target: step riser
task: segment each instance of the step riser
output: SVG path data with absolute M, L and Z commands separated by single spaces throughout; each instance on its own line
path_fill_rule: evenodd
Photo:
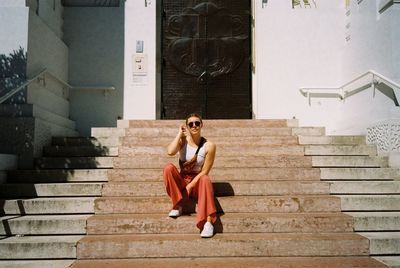
M 304 135 L 317 136 L 324 135 L 324 128 L 249 128 L 227 127 L 210 127 L 202 129 L 202 135 L 206 137 L 209 136 L 231 137 L 252 136 L 283 136 L 300 135 Z M 168 136 L 172 138 L 176 137 L 177 131 L 177 127 L 173 128 L 146 128 L 130 129 L 126 129 L 125 136 L 146 137 L 157 137 Z M 112 131 L 108 131 L 108 133 L 104 132 L 99 136 L 109 136 L 106 134 L 113 134 Z M 115 130 L 117 135 L 121 132 L 117 130 Z M 91 135 L 95 136 L 97 135 L 93 135 L 93 130 Z M 100 134 L 98 131 L 96 134 Z
M 0 196 L 7 198 L 35 197 L 44 197 L 81 196 L 101 196 L 102 190 L 102 184 L 32 184 L 5 184 L 0 186 Z
M 218 152 L 218 156 L 237 156 L 239 151 L 241 156 L 263 156 L 286 155 L 291 155 L 304 156 L 304 148 L 300 146 L 227 146 L 218 146 L 217 150 Z M 134 147 L 121 147 L 119 151 L 119 157 L 127 157 L 144 156 L 153 155 L 156 157 L 161 156 L 166 154 L 166 147 L 141 147 L 138 146 Z
M 357 145 L 348 146 L 338 145 L 309 145 L 305 146 L 305 155 L 317 156 L 318 155 L 324 156 L 335 155 L 351 155 L 358 156 L 362 155 L 369 156 L 373 156 L 377 154 L 376 148 L 375 146 Z
M 114 137 L 114 138 L 118 137 L 122 137 L 126 135 L 125 129 L 121 128 L 92 128 L 91 131 L 91 136 L 96 138 L 97 139 L 107 138 Z
M 99 169 L 97 170 L 94 169 L 90 170 L 22 170 L 12 171 L 8 172 L 8 182 L 11 183 L 27 182 L 28 183 L 38 183 L 42 182 L 47 183 L 70 182 L 96 182 L 94 181 L 104 182 L 108 180 L 108 170 L 103 170 Z
M 122 238 L 116 243 L 110 238 L 105 237 L 97 240 L 85 238 L 78 243 L 77 253 L 78 259 L 97 258 L 130 258 L 153 257 L 202 257 L 206 256 L 211 257 L 219 257 L 224 256 L 228 257 L 251 256 L 331 256 L 368 255 L 368 240 L 363 240 L 347 239 L 343 237 L 339 240 L 326 239 L 326 240 L 311 241 L 304 238 L 295 239 L 287 238 L 282 234 L 280 239 L 248 239 L 244 240 L 230 239 L 225 240 L 219 239 L 202 240 L 199 238 L 191 240 L 187 239 L 183 240 L 178 239 L 170 240 L 165 239 L 162 243 L 158 241 L 136 239 L 136 241 Z M 307 239 L 312 239 L 312 236 L 308 236 Z M 183 253 L 181 249 L 185 249 Z
M 305 181 L 314 180 L 319 180 L 320 174 L 319 169 L 313 168 L 284 168 L 286 169 L 278 168 L 215 168 L 214 166 L 210 173 L 212 181 L 227 181 L 241 180 L 245 181 L 252 180 L 301 180 Z M 109 171 L 109 182 L 127 181 L 131 182 L 138 181 L 163 181 L 162 169 L 158 168 L 159 169 L 114 169 Z
M 400 196 L 376 196 L 372 195 L 368 196 L 359 196 L 353 195 L 351 196 L 341 195 L 341 201 L 342 211 L 396 211 L 400 210 Z
M 400 240 L 398 239 L 374 239 L 370 240 L 370 251 L 371 255 L 398 255 L 400 251 Z
M 324 196 L 299 196 L 297 197 L 289 196 L 256 197 L 234 197 L 217 198 L 216 205 L 218 212 L 233 213 L 247 213 L 251 212 L 258 213 L 280 213 L 285 212 L 289 213 L 300 212 L 336 212 L 340 211 L 340 199 L 332 196 Z M 167 213 L 171 208 L 171 202 L 168 198 L 150 197 L 105 197 L 96 199 L 95 204 L 95 214 L 106 214 L 143 213 Z M 185 213 L 194 213 L 195 204 L 192 203 L 185 206 Z
M 271 157 L 273 156 L 257 157 L 256 156 L 250 157 L 223 157 L 216 157 L 214 164 L 214 167 L 234 168 L 243 167 L 241 168 L 254 167 L 289 167 L 311 167 L 311 158 L 302 156 L 279 156 Z M 116 158 L 114 162 L 114 168 L 158 168 L 162 169 L 167 163 L 171 162 L 178 166 L 176 157 L 167 157 L 165 156 L 156 158 L 154 157 L 140 157 L 136 157 L 124 158 L 120 157 Z
M 400 180 L 400 169 L 380 168 L 321 168 L 321 179 L 324 180 L 391 180 L 396 179 Z
M 315 167 L 388 167 L 388 162 L 387 158 L 372 157 L 362 156 L 312 156 L 312 166 Z
M 307 136 L 300 136 L 298 137 L 299 141 L 299 144 L 309 145 L 313 144 L 317 145 L 328 144 L 349 144 L 347 145 L 355 144 L 353 145 L 361 144 L 365 144 L 366 140 L 364 136 L 323 136 L 319 137 Z
M 361 218 L 357 217 L 354 217 L 354 230 L 357 231 L 399 231 L 400 229 L 399 222 L 400 224 L 400 216 L 396 216 L 398 217 L 365 217 Z
M 37 214 L 83 214 L 94 213 L 94 198 L 59 198 L 55 199 L 37 199 L 15 200 L 7 200 L 5 201 L 3 210 L 6 215 L 14 215 Z
M 53 137 L 52 140 L 52 145 L 55 146 L 99 146 L 103 146 L 116 147 L 122 144 L 122 138 L 113 136 L 109 136 L 111 137 L 102 138 L 102 137 L 95 138 L 75 137 L 77 138 L 65 137 Z
M 297 182 L 293 181 L 285 182 L 274 182 L 263 181 L 259 182 L 251 182 L 247 183 L 239 182 L 213 182 L 215 196 L 231 196 L 235 195 L 237 196 L 256 195 L 260 196 L 265 195 L 288 195 L 293 194 L 297 195 L 302 194 L 329 194 L 329 184 L 318 182 Z M 103 196 L 165 196 L 166 193 L 164 184 L 160 182 L 158 183 L 144 183 L 136 182 L 135 184 L 127 183 L 110 183 L 105 185 L 103 189 Z
M 215 232 L 220 233 L 294 233 L 298 232 L 303 233 L 328 232 L 353 232 L 351 217 L 345 217 L 341 215 L 334 216 L 330 215 L 321 215 L 299 214 L 291 216 L 287 215 L 261 214 L 248 214 L 240 217 L 229 216 L 225 215 L 219 218 L 219 220 L 214 226 Z M 88 221 L 88 234 L 164 234 L 173 233 L 180 234 L 185 233 L 198 234 L 198 230 L 195 226 L 195 218 L 184 216 L 174 220 L 166 216 L 139 215 L 133 215 L 109 217 L 93 216 Z
M 47 243 L 33 244 L 29 243 L 23 244 L 24 243 L 12 244 L 0 243 L 0 259 L 47 259 L 50 257 L 53 259 L 61 259 L 76 258 L 76 243 L 66 243 L 57 242 L 53 243 Z M 51 255 L 48 254 L 51 253 Z
M 224 137 L 210 136 L 206 136 L 206 138 L 216 144 L 217 144 L 218 148 L 221 146 L 242 145 L 244 146 L 249 145 L 259 146 L 274 145 L 298 145 L 298 140 L 296 136 L 264 136 L 244 137 L 240 137 L 240 140 L 236 137 Z M 160 146 L 167 147 L 170 142 L 172 141 L 173 137 L 134 137 L 123 137 L 122 141 L 122 145 L 127 147 L 142 146 Z
M 86 219 L 77 219 L 55 220 L 14 220 L 10 219 L 12 220 L 3 221 L 3 224 L 0 228 L 0 235 L 51 235 L 49 234 L 58 235 L 70 235 L 79 234 L 86 235 Z
M 35 165 L 37 168 L 44 169 L 79 169 L 102 168 L 113 168 L 113 157 L 72 157 L 68 158 L 40 158 L 35 161 Z
M 44 150 L 43 154 L 44 156 L 53 157 L 80 157 L 105 156 L 118 156 L 118 147 L 100 147 L 102 148 L 86 147 L 81 146 L 79 147 L 63 147 L 59 146 L 61 147 L 45 147 Z
M 331 184 L 330 190 L 332 194 L 400 194 L 400 181 L 394 182 L 395 181 L 389 182 L 366 182 L 362 181 L 354 182 L 342 182 L 332 181 Z

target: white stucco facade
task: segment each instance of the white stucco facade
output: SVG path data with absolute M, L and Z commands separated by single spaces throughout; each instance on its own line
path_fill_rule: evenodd
M 400 43 L 399 23 L 400 15 L 399 5 L 393 5 L 383 13 L 379 13 L 380 0 L 372 1 L 350 1 L 348 7 L 343 0 L 316 0 L 316 6 L 292 8 L 291 1 L 271 0 L 264 7 L 261 1 L 253 1 L 252 14 L 254 18 L 253 41 L 253 59 L 254 69 L 252 83 L 253 110 L 254 118 L 262 119 L 269 118 L 299 118 L 301 125 L 326 126 L 328 134 L 365 134 L 366 127 L 376 122 L 398 116 L 398 111 L 392 100 L 378 92 L 372 98 L 372 89 L 368 89 L 347 99 L 343 102 L 337 99 L 326 98 L 312 99 L 310 107 L 307 99 L 298 92 L 301 87 L 318 87 L 327 88 L 340 86 L 362 73 L 372 69 L 399 83 L 399 52 L 396 48 Z M 157 68 L 158 64 L 156 59 L 158 38 L 156 21 L 157 14 L 156 7 L 157 1 L 148 1 L 147 7 L 143 2 L 127 0 L 125 11 L 125 26 L 124 119 L 157 119 Z M 144 40 L 144 53 L 147 57 L 147 69 L 146 82 L 137 84 L 133 81 L 132 62 L 137 40 Z
M 394 4 L 380 14 L 380 7 L 389 0 L 350 0 L 348 7 L 345 0 L 320 0 L 310 1 L 312 7 L 293 7 L 290 0 L 269 0 L 266 5 L 259 1 L 252 0 L 253 27 L 252 32 L 252 57 L 253 61 L 252 94 L 253 117 L 258 119 L 275 118 L 298 118 L 301 125 L 326 126 L 328 134 L 364 134 L 367 127 L 381 121 L 400 118 L 399 110 L 392 100 L 378 90 L 373 94 L 372 89 L 367 89 L 342 101 L 332 98 L 313 98 L 310 106 L 308 100 L 298 92 L 301 87 L 320 88 L 338 87 L 369 70 L 373 70 L 400 84 L 400 13 L 400 4 Z M 114 127 L 117 119 L 160 119 L 161 27 L 161 0 L 138 1 L 134 0 L 121 1 L 120 7 L 67 7 L 62 10 L 53 7 L 52 1 L 44 1 L 40 8 L 40 18 L 32 16 L 27 23 L 29 13 L 24 1 L 2 0 L 0 14 L 6 21 L 13 13 L 7 10 L 18 10 L 21 19 L 26 21 L 18 23 L 18 16 L 14 16 L 15 38 L 1 40 L 0 53 L 6 53 L 14 46 L 13 42 L 19 32 L 28 40 L 28 24 L 31 25 L 28 42 L 33 55 L 28 56 L 28 76 L 32 75 L 42 68 L 48 68 L 60 78 L 75 86 L 114 86 L 115 90 L 104 95 L 102 90 L 72 91 L 70 95 L 70 118 L 76 122 L 77 130 L 84 135 L 88 135 L 91 127 Z M 7 27 L 2 27 L 0 36 L 7 36 Z M 30 1 L 32 10 L 36 1 Z

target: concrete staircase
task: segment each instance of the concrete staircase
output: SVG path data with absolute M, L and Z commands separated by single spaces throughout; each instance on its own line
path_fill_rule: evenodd
M 178 121 L 124 121 L 125 132 L 119 152 L 119 156 L 114 160 L 108 183 L 104 185 L 102 195 L 95 200 L 95 215 L 87 220 L 87 234 L 77 245 L 77 260 L 72 267 L 184 267 L 192 266 L 211 267 L 386 267 L 379 262 L 369 258 L 369 240 L 353 232 L 353 221 L 351 217 L 341 212 L 340 198 L 330 194 L 329 183 L 320 180 L 320 170 L 312 165 L 337 165 L 341 162 L 352 165 L 368 165 L 385 166 L 385 159 L 369 157 L 348 156 L 345 161 L 327 156 L 314 158 L 304 155 L 304 147 L 298 144 L 298 135 L 316 137 L 324 135 L 324 128 L 297 128 L 297 120 L 252 120 L 234 121 L 206 120 L 203 135 L 218 144 L 217 157 L 211 175 L 213 179 L 220 218 L 216 228 L 217 233 L 212 239 L 201 239 L 195 225 L 195 203 L 186 208 L 186 215 L 174 220 L 166 217 L 171 205 L 165 193 L 162 180 L 162 168 L 168 161 L 177 164 L 176 157 L 166 157 L 165 147 L 176 134 Z M 122 128 L 97 131 L 108 131 L 110 136 L 121 134 Z
M 40 267 L 62 268 L 70 266 L 76 258 L 76 243 L 86 235 L 86 221 L 94 212 L 94 198 L 101 196 L 103 184 L 108 180 L 108 172 L 112 164 L 112 158 L 117 155 L 119 140 L 115 138 L 113 143 L 107 143 L 108 139 L 104 141 L 107 147 L 100 144 L 105 139 L 99 138 L 52 138 L 52 144 L 43 148 L 44 156 L 35 160 L 35 170 L 17 170 L 8 172 L 7 184 L 0 185 L 2 224 L 0 228 L 0 234 L 2 238 L 0 242 L 0 267 L 27 267 L 31 268 Z
M 321 180 L 330 183 L 330 194 L 340 197 L 342 211 L 354 218 L 354 230 L 361 235 L 369 239 L 370 243 L 370 254 L 376 259 L 386 264 L 390 267 L 400 267 L 400 170 L 395 168 L 387 168 L 386 158 L 376 158 L 376 147 L 365 145 L 365 137 L 303 137 L 299 136 L 300 144 L 305 144 L 305 154 L 313 157 L 313 166 L 321 167 Z M 361 162 L 361 157 L 370 159 L 353 165 L 337 165 L 338 159 L 344 156 L 349 157 L 349 155 L 357 156 Z M 328 164 L 317 163 L 316 157 L 322 155 L 326 156 L 331 155 L 332 162 Z M 374 158 L 377 161 L 383 161 L 379 164 L 371 162 Z M 322 153 L 321 148 L 329 148 L 331 154 L 327 149 Z
M 387 159 L 376 156 L 375 148 L 365 145 L 364 137 L 325 137 L 323 128 L 298 128 L 296 120 L 244 120 L 236 121 L 206 120 L 203 135 L 217 144 L 217 157 L 211 175 L 214 185 L 220 218 L 216 227 L 217 234 L 212 239 L 201 239 L 195 225 L 195 203 L 186 208 L 186 215 L 174 220 L 166 216 L 171 206 L 162 183 L 162 167 L 168 162 L 176 163 L 176 157 L 166 157 L 165 147 L 176 134 L 179 121 L 118 121 L 119 128 L 96 128 L 92 130 L 92 138 L 53 138 L 51 146 L 44 148 L 44 157 L 36 159 L 36 170 L 21 170 L 8 173 L 8 184 L 1 186 L 3 224 L 0 243 L 0 267 L 133 267 L 376 267 L 387 267 L 379 261 L 396 261 L 387 257 L 378 261 L 369 257 L 370 252 L 375 255 L 373 239 L 354 232 L 371 231 L 362 228 L 382 228 L 386 231 L 398 229 L 398 218 L 393 214 L 378 213 L 368 216 L 348 215 L 349 205 L 345 198 L 358 207 L 362 206 L 352 195 L 340 193 L 340 185 L 362 177 L 366 182 L 392 180 L 400 177 L 400 170 L 387 168 Z M 397 204 L 388 199 L 392 211 Z M 345 184 L 342 189 L 350 190 Z M 354 195 L 360 199 L 364 195 Z

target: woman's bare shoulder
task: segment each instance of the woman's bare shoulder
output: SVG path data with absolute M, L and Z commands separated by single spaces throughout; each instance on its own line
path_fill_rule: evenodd
M 205 144 L 206 150 L 209 151 L 215 151 L 216 149 L 216 144 L 209 140 L 207 140 L 207 142 Z

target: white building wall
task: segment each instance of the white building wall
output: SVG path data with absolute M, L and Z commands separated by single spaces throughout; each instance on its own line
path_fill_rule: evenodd
M 70 90 L 70 108 L 71 119 L 76 122 L 77 129 L 81 135 L 90 135 L 91 127 L 116 127 L 117 119 L 123 116 L 124 60 L 124 5 L 118 7 L 68 7 L 64 8 L 64 39 L 69 48 L 69 81 L 71 85 L 79 87 L 96 87 L 101 88 L 107 86 L 111 86 L 115 87 L 115 91 L 109 92 L 103 95 L 103 90 L 99 89 L 74 90 Z
M 400 13 L 399 5 L 395 5 L 379 15 L 379 6 L 380 0 L 372 1 L 365 0 L 358 3 L 360 1 L 350 1 L 349 14 L 345 21 L 349 24 L 349 28 L 345 33 L 350 39 L 343 41 L 341 73 L 342 79 L 333 84 L 326 83 L 325 86 L 340 86 L 352 80 L 356 77 L 370 70 L 374 70 L 379 73 L 398 83 L 400 82 L 399 55 L 398 48 L 400 44 L 400 30 L 398 26 L 400 23 Z M 366 134 L 366 129 L 380 122 L 396 118 L 400 118 L 400 113 L 399 108 L 395 106 L 393 101 L 378 90 L 374 95 L 372 87 L 362 92 L 347 98 L 344 102 L 338 101 L 337 109 L 330 109 L 327 103 L 333 101 L 320 99 L 312 101 L 316 114 L 328 109 L 332 115 L 327 130 L 329 134 Z M 355 88 L 359 85 L 355 84 L 350 90 Z
M 156 48 L 158 40 L 156 33 L 156 0 L 148 1 L 127 0 L 125 3 L 125 57 L 124 80 L 124 104 L 123 119 L 156 119 L 156 56 Z M 143 56 L 148 60 L 144 65 L 144 72 L 134 74 L 133 65 L 135 56 Z M 143 41 L 143 53 L 136 53 L 136 41 Z
M 373 69 L 398 82 L 400 75 L 400 52 L 398 48 L 400 44 L 400 5 L 394 5 L 382 14 L 377 13 L 380 0 L 350 1 L 350 15 L 346 16 L 347 9 L 343 0 L 315 0 L 316 7 L 311 0 L 312 7 L 292 8 L 291 1 L 269 0 L 267 5 L 262 6 L 262 1 L 252 1 L 255 22 L 253 32 L 253 58 L 255 68 L 253 74 L 253 112 L 255 118 L 299 118 L 301 125 L 326 126 L 328 134 L 365 134 L 366 127 L 378 121 L 397 116 L 397 110 L 391 100 L 378 91 L 373 99 L 372 88 L 342 101 L 327 98 L 311 100 L 311 106 L 298 90 L 302 87 L 321 88 L 339 87 L 366 70 Z M 124 119 L 156 119 L 157 82 L 159 67 L 156 63 L 157 42 L 156 7 L 155 1 L 147 1 L 147 8 L 144 2 L 127 0 L 125 12 L 125 78 Z M 138 81 L 133 79 L 132 59 L 135 54 L 136 40 L 144 40 L 144 55 L 147 55 L 147 75 Z M 345 27 L 350 21 L 350 28 Z M 345 40 L 350 34 L 350 41 Z
M 316 113 L 313 108 L 308 106 L 307 101 L 299 92 L 299 88 L 305 86 L 320 86 L 336 84 L 340 81 L 341 49 L 344 37 L 344 1 L 320 0 L 316 2 L 317 6 L 297 8 L 292 9 L 291 1 L 284 1 L 270 0 L 267 5 L 262 8 L 261 1 L 255 1 L 256 8 L 255 13 L 255 53 L 256 57 L 255 80 L 253 84 L 253 95 L 258 97 L 253 102 L 255 118 L 299 118 L 301 124 L 326 125 L 327 112 L 323 113 Z M 337 103 L 333 102 L 328 105 L 331 110 L 336 109 Z

